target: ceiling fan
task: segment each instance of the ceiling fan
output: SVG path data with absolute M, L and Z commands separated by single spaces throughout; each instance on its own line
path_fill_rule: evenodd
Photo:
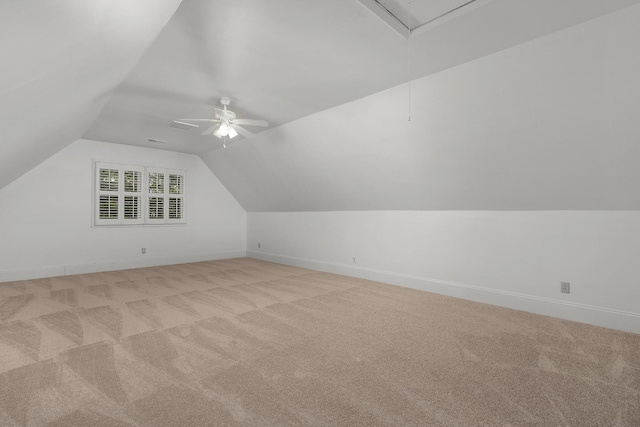
M 268 127 L 268 122 L 260 119 L 238 119 L 233 111 L 227 109 L 230 103 L 230 98 L 221 98 L 220 102 L 223 107 L 222 109 L 216 108 L 214 118 L 210 119 L 180 119 L 181 121 L 192 122 L 196 122 L 201 121 L 214 123 L 211 127 L 205 130 L 201 135 L 208 135 L 212 134 L 220 139 L 227 137 L 231 139 L 235 138 L 239 134 L 246 138 L 254 137 L 253 133 L 240 126 L 241 125 Z

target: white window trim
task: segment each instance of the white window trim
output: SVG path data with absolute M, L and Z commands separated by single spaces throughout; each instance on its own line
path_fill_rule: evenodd
M 143 226 L 150 226 L 185 225 L 187 221 L 185 206 L 187 174 L 185 170 L 138 166 L 94 161 L 94 175 L 93 226 L 100 227 Z M 109 195 L 118 197 L 118 214 L 116 219 L 108 219 L 100 218 L 100 196 Z M 113 191 L 100 190 L 100 169 L 113 169 L 118 170 L 118 191 Z M 140 197 L 140 218 L 124 219 L 124 201 L 126 196 Z M 141 192 L 126 192 L 124 184 L 124 171 L 133 171 L 141 173 Z M 150 218 L 149 198 L 156 194 L 163 199 L 163 218 Z M 162 173 L 164 178 L 164 185 L 161 193 L 151 193 L 149 187 L 149 173 Z M 180 199 L 181 211 L 181 218 L 169 218 L 170 199 Z M 177 175 L 181 177 L 181 194 L 170 193 L 169 184 L 170 175 Z
M 144 188 L 146 191 L 145 203 L 149 206 L 149 200 L 153 197 L 161 198 L 163 201 L 163 218 L 150 218 L 150 208 L 144 210 L 145 214 L 145 222 L 148 224 L 176 224 L 185 223 L 184 200 L 184 192 L 186 179 L 184 171 L 150 167 L 145 169 L 145 183 Z M 163 174 L 163 187 L 162 192 L 156 193 L 151 193 L 149 187 L 149 174 Z M 176 198 L 182 200 L 182 217 L 178 219 L 173 219 L 169 217 L 170 209 L 170 198 Z M 169 189 L 170 179 L 170 175 L 178 175 L 182 177 L 182 193 L 178 194 L 172 194 Z

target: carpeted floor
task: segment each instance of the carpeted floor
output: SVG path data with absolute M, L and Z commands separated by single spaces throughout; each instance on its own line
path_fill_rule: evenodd
M 244 258 L 16 282 L 0 284 L 0 426 L 7 426 L 409 426 L 640 426 L 640 336 L 367 281 Z

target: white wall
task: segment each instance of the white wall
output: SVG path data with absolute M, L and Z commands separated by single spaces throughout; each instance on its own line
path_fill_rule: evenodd
M 366 278 L 523 310 L 640 333 L 640 211 L 548 211 L 526 212 L 492 211 L 376 211 L 363 212 L 248 213 L 248 255 L 257 258 Z M 560 281 L 570 281 L 570 295 L 560 293 Z
M 257 155 L 229 152 L 229 158 L 204 158 L 248 210 L 248 256 L 362 277 L 475 300 L 640 333 L 640 169 L 637 164 L 640 153 L 640 87 L 637 77 L 640 73 L 640 4 L 417 80 L 411 83 L 411 123 L 407 121 L 409 92 L 406 84 L 265 132 L 250 142 Z M 569 295 L 560 293 L 560 281 L 569 281 L 573 288 Z M 236 169 L 252 171 L 241 176 Z
M 21 279 L 184 262 L 240 256 L 245 256 L 246 242 L 246 213 L 231 195 L 197 156 L 166 151 L 85 140 L 78 140 L 10 184 L 0 190 L 0 281 Z M 98 161 L 187 170 L 185 202 L 188 225 L 142 227 L 92 228 L 93 160 Z M 141 247 L 148 249 L 146 256 L 141 253 Z

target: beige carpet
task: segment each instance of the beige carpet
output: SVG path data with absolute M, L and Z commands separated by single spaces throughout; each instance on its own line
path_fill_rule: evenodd
M 11 426 L 404 426 L 640 426 L 640 336 L 461 300 L 373 282 L 243 258 L 238 259 L 43 279 L 0 284 L 0 426 Z

